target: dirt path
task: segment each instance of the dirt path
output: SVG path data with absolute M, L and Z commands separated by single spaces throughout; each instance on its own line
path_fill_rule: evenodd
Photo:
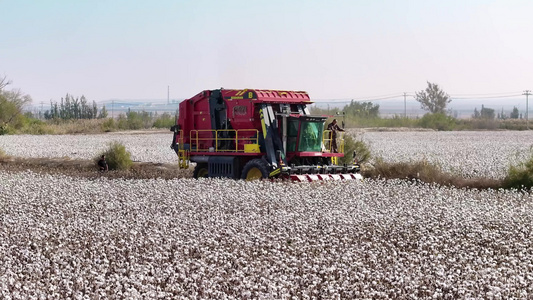
M 135 162 L 131 169 L 126 171 L 117 171 L 99 172 L 94 162 L 90 160 L 85 160 L 62 158 L 30 158 L 8 157 L 4 157 L 0 159 L 0 171 L 22 172 L 28 170 L 39 173 L 52 174 L 59 174 L 76 177 L 95 178 L 105 177 L 110 178 L 139 179 L 147 179 L 160 178 L 167 179 L 192 177 L 192 168 L 188 170 L 181 170 L 174 164 L 170 164 L 143 162 Z
M 164 179 L 187 178 L 192 178 L 193 172 L 193 167 L 186 170 L 180 170 L 177 165 L 173 164 L 154 163 L 146 162 L 135 162 L 130 170 L 124 171 L 118 171 L 98 172 L 96 163 L 90 160 L 80 160 L 64 158 L 30 158 L 8 157 L 0 157 L 0 171 L 19 172 L 30 170 L 37 173 L 52 174 L 59 174 L 74 177 L 80 177 L 92 179 L 104 177 L 111 179 L 152 179 L 159 178 Z M 501 180 L 482 178 L 463 178 L 440 172 L 429 172 L 423 168 L 409 164 L 390 164 L 385 163 L 381 167 L 367 168 L 361 173 L 365 178 L 416 179 L 422 182 L 432 182 L 459 188 L 496 189 L 500 188 L 502 184 Z

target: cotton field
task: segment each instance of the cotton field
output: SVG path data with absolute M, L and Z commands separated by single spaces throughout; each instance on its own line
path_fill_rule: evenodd
M 486 177 L 496 179 L 503 178 L 510 165 L 521 162 L 530 157 L 533 144 L 533 132 L 523 131 L 517 131 L 435 132 L 431 131 L 417 132 L 355 132 L 350 132 L 368 143 L 375 157 L 382 157 L 385 161 L 396 162 L 416 161 L 425 160 L 439 165 L 444 170 L 466 177 Z
M 530 150 L 533 143 L 533 132 L 505 131 L 451 132 L 364 132 L 352 130 L 349 133 L 366 142 L 370 147 L 374 157 L 381 157 L 385 160 L 392 162 L 425 160 L 438 164 L 445 170 L 466 177 L 487 177 L 496 179 L 503 178 L 510 164 L 522 161 L 531 154 Z M 77 159 L 91 159 L 100 151 L 104 150 L 110 141 L 118 141 L 124 144 L 132 154 L 132 159 L 136 161 L 167 163 L 176 163 L 176 155 L 170 148 L 172 132 L 164 133 L 136 134 L 127 133 L 90 135 L 0 136 L 0 147 L 9 155 L 24 157 L 67 157 Z
M 97 178 L 92 179 L 27 172 L 0 171 L 0 299 L 384 299 L 533 299 L 533 248 L 531 235 L 533 223 L 533 198 L 529 192 L 519 191 L 460 189 L 406 181 L 320 182 L 316 183 L 254 182 L 215 179 L 197 180 L 184 178 L 136 180 Z M 370 145 L 373 154 L 389 161 L 428 160 L 464 176 L 503 177 L 509 164 L 524 159 L 530 152 L 531 132 L 367 132 L 356 134 Z M 138 162 L 175 162 L 177 155 L 169 148 L 172 133 L 59 136 L 0 136 L 0 147 L 9 155 L 24 157 L 63 157 L 91 159 L 111 141 L 121 141 Z
M 74 159 L 92 159 L 101 151 L 107 148 L 109 142 L 116 141 L 121 142 L 132 155 L 132 160 L 136 161 L 168 163 L 176 162 L 177 158 L 175 153 L 170 147 L 172 140 L 172 132 L 166 133 L 144 133 L 140 134 L 124 133 L 116 133 L 92 135 L 43 135 L 39 136 L 31 135 L 22 135 L 0 136 L 0 147 L 9 155 L 21 157 L 46 158 L 68 157 Z
M 314 183 L 252 182 L 210 179 L 140 180 L 94 180 L 37 174 L 32 172 L 0 173 L 0 299 L 99 299 L 114 298 L 137 299 L 296 299 L 425 298 L 447 299 L 470 298 L 500 299 L 533 297 L 533 248 L 531 236 L 533 220 L 533 199 L 530 194 L 516 191 L 483 191 L 447 188 L 403 181 L 327 182 Z

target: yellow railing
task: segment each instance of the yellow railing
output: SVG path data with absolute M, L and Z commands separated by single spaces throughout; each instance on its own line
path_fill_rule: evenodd
M 258 144 L 258 130 L 254 129 L 243 129 L 237 130 L 226 129 L 222 130 L 190 130 L 190 141 L 191 151 L 202 152 L 245 152 L 244 144 Z
M 344 153 L 344 136 L 345 132 L 336 131 L 336 141 L 337 151 L 334 151 L 334 144 L 332 136 L 332 131 L 330 130 L 325 130 L 323 133 L 323 141 L 322 141 L 325 148 L 325 152 L 332 153 L 332 152 L 339 153 Z

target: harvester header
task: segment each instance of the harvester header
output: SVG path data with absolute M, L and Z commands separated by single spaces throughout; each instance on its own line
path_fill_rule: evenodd
M 176 119 L 176 125 L 170 129 L 175 133 L 171 147 L 177 152 L 180 167 L 187 168 L 190 162 L 196 162 L 194 177 L 224 177 L 248 179 L 272 178 L 279 177 L 297 180 L 317 180 L 359 178 L 360 167 L 356 162 L 348 165 L 338 165 L 338 159 L 344 156 L 343 132 L 338 133 L 334 130 L 324 130 L 326 117 L 310 115 L 307 105 L 312 103 L 308 94 L 302 91 L 291 91 L 248 89 L 239 90 L 226 89 L 206 90 L 180 103 Z

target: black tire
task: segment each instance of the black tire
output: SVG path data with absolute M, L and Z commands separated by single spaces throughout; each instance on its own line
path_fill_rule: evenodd
M 247 180 L 249 181 L 254 180 L 258 180 L 266 178 L 270 177 L 269 176 L 268 168 L 266 162 L 261 159 L 253 159 L 248 162 L 245 165 L 242 171 L 241 175 L 241 179 Z
M 193 177 L 196 179 L 201 178 L 207 178 L 208 176 L 208 167 L 207 163 L 197 163 L 193 173 Z

